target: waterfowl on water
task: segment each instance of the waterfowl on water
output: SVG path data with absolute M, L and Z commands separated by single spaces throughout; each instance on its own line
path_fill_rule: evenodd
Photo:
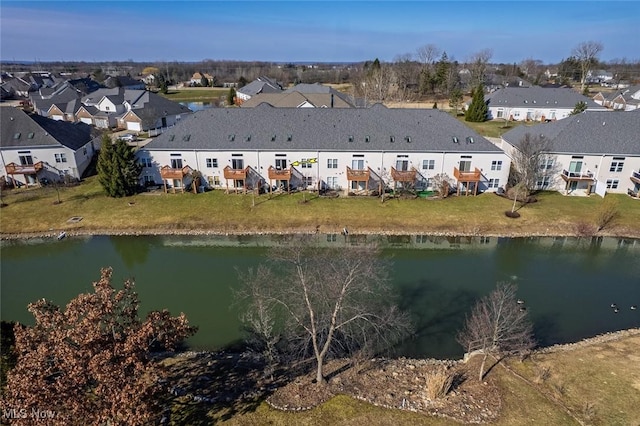
M 517 302 L 517 304 L 521 305 L 525 303 L 524 300 L 520 299 L 518 299 Z
M 528 309 L 526 307 L 522 306 L 519 308 L 520 312 L 524 312 Z
M 614 313 L 618 313 L 619 311 L 619 310 L 617 307 L 613 309 Z
M 632 310 L 636 310 L 637 309 L 637 305 L 633 305 L 629 308 Z
M 617 304 L 615 303 L 613 303 L 609 306 L 612 308 L 617 308 Z

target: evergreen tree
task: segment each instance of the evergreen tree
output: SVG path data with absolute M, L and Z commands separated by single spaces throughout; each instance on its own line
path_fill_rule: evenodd
M 587 105 L 586 102 L 582 101 L 580 101 L 576 103 L 573 110 L 570 114 L 570 115 L 574 115 L 579 114 L 583 112 L 587 109 Z
M 107 194 L 112 197 L 121 197 L 135 194 L 138 183 L 139 175 L 141 171 L 141 166 L 137 163 L 133 149 L 124 140 L 119 139 L 113 144 L 108 134 L 103 136 L 102 145 L 97 164 L 98 176 L 99 181 Z
M 484 96 L 484 89 L 482 84 L 479 84 L 472 92 L 472 101 L 467 110 L 465 114 L 465 121 L 474 122 L 482 122 L 486 121 L 488 111 L 488 107 L 485 101 Z
M 227 104 L 228 106 L 235 105 L 236 91 L 233 87 L 231 87 L 227 95 Z

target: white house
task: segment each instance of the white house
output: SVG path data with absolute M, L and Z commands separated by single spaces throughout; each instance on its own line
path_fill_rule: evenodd
M 533 126 L 520 126 L 502 135 L 503 146 L 507 152 L 517 148 L 526 134 L 547 139 L 552 147 L 548 158 L 540 167 L 550 172 L 538 181 L 538 188 L 562 191 L 566 194 L 577 195 L 588 195 L 594 192 L 603 196 L 607 192 L 628 194 L 637 198 L 640 187 L 640 110 L 629 112 L 595 112 L 578 114 L 557 122 L 544 123 Z
M 44 178 L 51 180 L 74 179 L 80 179 L 100 145 L 100 137 L 93 133 L 91 126 L 83 123 L 72 123 L 54 120 L 36 114 L 30 115 L 17 108 L 4 107 L 0 116 L 2 122 L 0 145 L 1 163 L 0 176 L 8 182 L 13 182 L 19 185 L 26 185 L 37 184 Z
M 143 166 L 142 182 L 164 183 L 173 188 L 181 188 L 192 169 L 200 171 L 209 185 L 232 191 L 245 191 L 257 188 L 341 189 L 349 193 L 369 193 L 382 187 L 430 189 L 435 175 L 446 174 L 450 179 L 451 185 L 461 193 L 471 194 L 481 191 L 495 191 L 507 182 L 511 160 L 504 152 L 445 112 L 431 109 L 389 109 L 379 104 L 367 109 L 294 108 L 275 108 L 263 103 L 252 109 L 210 109 L 197 112 L 146 145 L 137 153 Z
M 530 87 L 508 87 L 497 90 L 485 97 L 488 107 L 488 119 L 502 119 L 514 121 L 537 121 L 558 120 L 568 117 L 578 102 L 584 102 L 587 106 L 587 111 L 605 111 L 605 108 L 597 104 L 590 98 L 582 95 L 570 88 L 545 88 L 537 86 Z

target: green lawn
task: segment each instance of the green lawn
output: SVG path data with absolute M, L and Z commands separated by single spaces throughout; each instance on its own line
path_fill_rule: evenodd
M 146 193 L 124 198 L 110 198 L 105 196 L 95 177 L 91 177 L 77 186 L 59 189 L 60 204 L 56 204 L 58 193 L 54 187 L 22 189 L 3 191 L 3 202 L 8 205 L 1 210 L 0 233 L 4 235 L 22 233 L 48 233 L 61 229 L 83 233 L 108 232 L 181 232 L 192 230 L 201 230 L 220 233 L 266 232 L 280 233 L 317 231 L 324 233 L 339 232 L 346 225 L 352 233 L 394 233 L 398 234 L 433 233 L 447 233 L 463 235 L 573 235 L 576 231 L 576 222 L 595 224 L 597 211 L 604 201 L 599 196 L 583 197 L 566 197 L 556 193 L 543 193 L 538 195 L 538 202 L 520 208 L 520 219 L 505 218 L 504 212 L 511 209 L 512 202 L 490 193 L 477 196 L 450 197 L 446 199 L 390 199 L 383 203 L 376 197 L 351 197 L 325 198 L 306 192 L 278 196 L 242 194 L 225 194 L 222 189 L 200 194 L 186 193 L 182 194 Z M 618 217 L 602 232 L 606 235 L 640 236 L 640 201 L 621 195 L 606 195 L 618 201 Z M 82 221 L 75 223 L 66 222 L 71 216 L 82 216 Z

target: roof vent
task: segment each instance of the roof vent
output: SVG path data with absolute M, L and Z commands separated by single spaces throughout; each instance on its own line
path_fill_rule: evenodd
M 452 138 L 453 143 L 457 143 L 455 144 L 459 143 L 459 141 L 458 137 L 454 136 Z
M 228 136 L 228 140 L 230 141 L 234 141 L 235 139 L 235 134 L 229 134 Z
M 602 125 L 605 126 L 606 122 L 603 122 Z
M 407 143 L 411 143 L 411 137 L 409 136 L 405 136 L 405 140 Z
M 274 133 L 271 137 L 271 141 L 275 141 L 276 140 L 276 136 Z
M 365 136 L 365 141 L 366 143 L 370 142 L 370 136 L 368 135 Z
M 390 142 L 393 143 L 395 142 L 395 138 L 394 136 L 390 136 Z
M 352 142 L 354 141 L 354 137 L 353 135 L 349 135 L 348 138 L 348 142 Z
M 245 137 L 245 141 L 249 142 L 250 140 L 251 142 L 251 136 L 250 134 Z
M 475 142 L 473 138 L 474 137 L 467 137 L 466 140 L 467 143 L 472 144 Z
M 292 141 L 292 134 L 288 134 L 287 137 L 287 141 Z

